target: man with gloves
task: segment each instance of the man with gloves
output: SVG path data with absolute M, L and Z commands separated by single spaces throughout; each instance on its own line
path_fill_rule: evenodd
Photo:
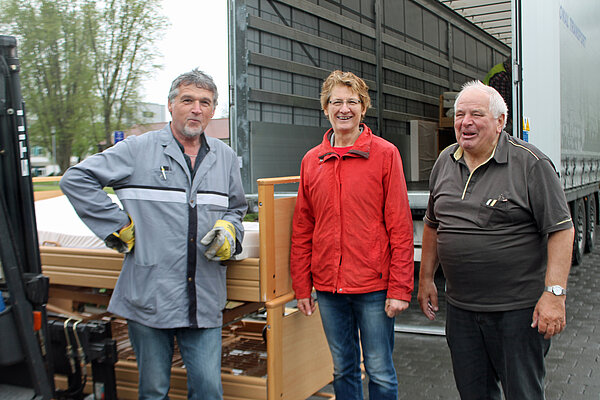
M 107 310 L 127 319 L 130 339 L 137 358 L 139 373 L 139 397 L 146 399 L 164 399 L 168 396 L 174 341 L 175 336 L 187 371 L 188 399 L 222 399 L 222 389 L 220 376 L 222 311 L 226 302 L 226 268 L 221 262 L 240 252 L 243 235 L 242 222 L 247 206 L 241 182 L 238 160 L 233 150 L 219 140 L 205 136 L 204 131 L 214 114 L 218 95 L 216 86 L 211 77 L 196 69 L 178 76 L 173 82 L 168 97 L 168 107 L 173 120 L 162 129 L 131 137 L 69 169 L 61 181 L 61 187 L 84 222 L 109 246 L 125 254 L 122 270 Z M 103 190 L 107 186 L 113 188 L 124 208 L 115 205 Z

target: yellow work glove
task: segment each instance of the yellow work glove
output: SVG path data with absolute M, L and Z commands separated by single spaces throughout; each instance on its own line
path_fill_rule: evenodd
M 130 223 L 118 231 L 111 234 L 105 239 L 105 243 L 108 247 L 118 251 L 119 252 L 125 254 L 131 252 L 134 246 L 135 238 L 135 229 L 133 221 L 129 217 Z
M 201 239 L 201 243 L 209 248 L 204 253 L 209 260 L 218 261 L 222 261 L 230 259 L 232 257 L 235 250 L 235 229 L 232 223 L 225 220 L 217 220 L 213 228 Z

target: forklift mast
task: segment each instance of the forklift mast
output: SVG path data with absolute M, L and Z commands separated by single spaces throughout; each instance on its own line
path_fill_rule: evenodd
M 32 183 L 30 173 L 29 149 L 24 104 L 21 94 L 19 75 L 20 68 L 16 39 L 10 36 L 0 36 L 0 288 L 1 294 L 0 303 L 0 397 L 8 399 L 53 399 L 52 363 L 46 349 L 45 340 L 48 336 L 47 319 L 45 306 L 48 298 L 48 279 L 42 275 L 35 218 Z
M 52 312 L 49 319 L 46 310 L 49 292 L 49 279 L 42 275 L 35 214 L 32 180 L 30 174 L 29 148 L 24 105 L 21 93 L 19 76 L 20 66 L 16 51 L 17 43 L 14 37 L 0 35 L 0 400 L 41 400 L 60 399 L 81 400 L 85 398 L 86 382 L 92 384 L 93 391 L 92 398 L 96 400 L 117 400 L 117 392 L 114 366 L 117 361 L 116 341 L 112 337 L 110 320 L 87 320 L 67 317 Z M 68 376 L 68 385 L 66 389 L 54 390 L 54 373 Z M 92 365 L 92 382 L 87 382 L 87 363 Z

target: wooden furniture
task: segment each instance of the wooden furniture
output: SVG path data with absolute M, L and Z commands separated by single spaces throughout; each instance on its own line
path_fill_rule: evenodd
M 439 102 L 439 128 L 451 128 L 453 127 L 453 123 L 454 121 L 452 117 L 448 117 L 446 114 L 447 110 L 451 107 L 446 107 L 444 104 L 444 96 L 442 93 L 439 97 L 440 101 Z
M 292 217 L 295 204 L 295 197 L 275 198 L 275 185 L 298 182 L 298 177 L 258 179 L 260 257 L 228 262 L 227 281 L 228 299 L 243 302 L 255 302 L 266 310 L 266 320 L 263 324 L 266 332 L 267 376 L 236 375 L 230 371 L 221 372 L 225 399 L 291 399 L 304 400 L 332 381 L 333 366 L 318 311 L 310 317 L 305 317 L 295 309 L 286 308 L 286 304 L 294 299 L 289 271 L 289 259 Z M 51 297 L 66 297 L 78 301 L 91 301 L 99 304 L 103 297 L 95 291 L 102 288 L 109 294 L 116 283 L 121 267 L 122 255 L 112 250 L 78 249 L 40 246 L 43 273 L 51 279 Z M 116 365 L 118 397 L 124 399 L 137 399 L 137 366 L 133 360 L 120 359 Z M 184 368 L 173 366 L 170 397 L 176 399 L 186 399 L 186 374 Z M 66 377 L 56 377 L 58 387 L 66 384 Z
M 457 94 L 456 92 L 446 92 L 440 95 L 439 110 L 439 116 L 437 140 L 437 153 L 439 153 L 448 146 L 456 142 L 454 127 L 454 118 L 447 116 L 447 111 L 454 107 L 454 101 Z

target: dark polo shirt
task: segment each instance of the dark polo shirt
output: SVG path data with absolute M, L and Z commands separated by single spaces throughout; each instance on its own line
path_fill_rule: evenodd
M 424 221 L 429 226 L 437 229 L 437 251 L 446 279 L 446 295 L 449 302 L 457 307 L 473 311 L 508 311 L 534 306 L 543 291 L 547 256 L 547 234 L 572 227 L 569 209 L 558 177 L 551 160 L 534 146 L 502 132 L 491 158 L 471 172 L 465 163 L 462 151 L 458 144 L 451 145 L 441 153 L 433 168 L 430 179 L 430 198 Z

